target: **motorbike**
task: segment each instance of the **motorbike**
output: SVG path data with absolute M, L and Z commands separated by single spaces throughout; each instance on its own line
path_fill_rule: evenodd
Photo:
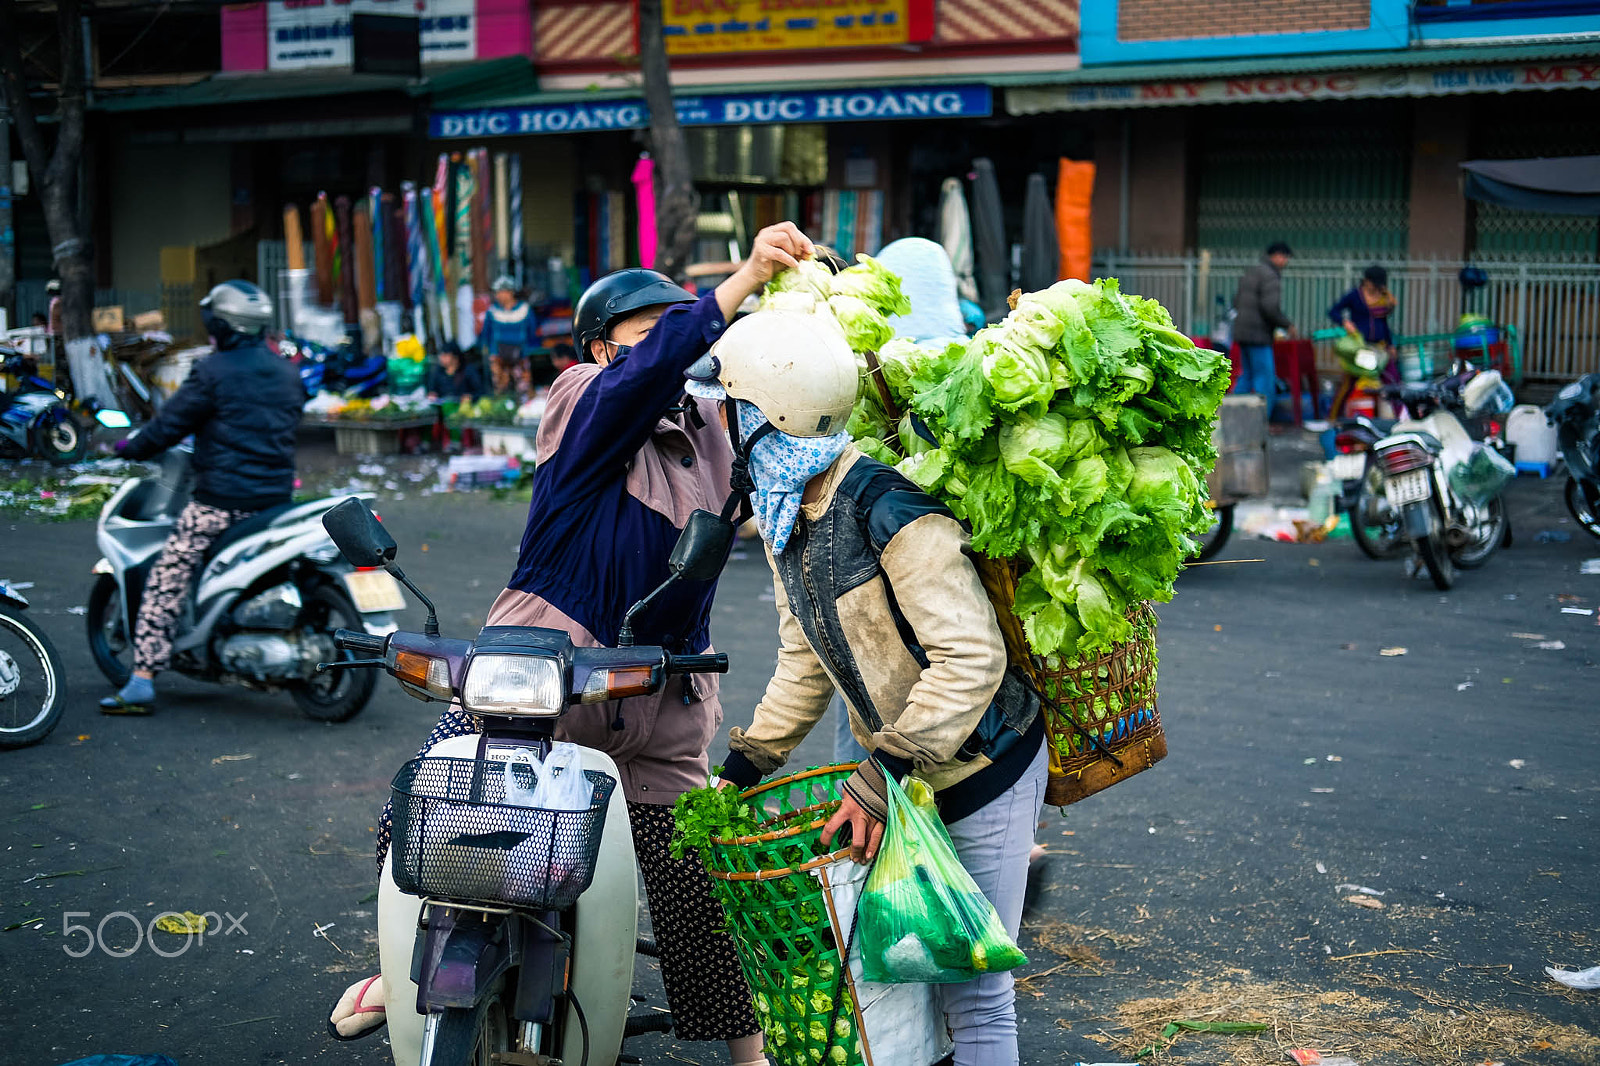
M 17 388 L 0 394 L 0 455 L 15 458 L 39 457 L 59 465 L 80 461 L 87 452 L 90 441 L 89 427 L 75 412 L 74 407 L 109 428 L 127 428 L 131 423 L 125 413 L 89 402 L 74 404 L 65 392 L 38 374 L 37 365 L 33 358 L 0 346 L 0 370 L 17 378 Z
M 1425 418 L 1440 410 L 1448 410 L 1471 436 L 1504 454 L 1503 418 L 1492 413 L 1468 414 L 1462 401 L 1463 389 L 1481 372 L 1469 365 L 1446 379 L 1432 383 L 1383 386 L 1382 395 L 1396 410 L 1398 419 L 1384 419 L 1360 415 L 1344 418 L 1335 427 L 1331 474 L 1341 486 L 1335 507 L 1350 516 L 1351 534 L 1359 549 L 1370 558 L 1378 560 L 1397 558 L 1408 553 L 1410 547 L 1401 529 L 1398 514 L 1387 505 L 1383 490 L 1383 470 L 1376 460 L 1376 443 L 1394 431 L 1396 423 L 1413 418 Z
M 1544 410 L 1548 422 L 1557 428 L 1557 446 L 1568 471 L 1564 492 L 1566 504 L 1577 523 L 1591 535 L 1600 539 L 1600 374 L 1590 374 L 1565 386 Z
M 472 640 L 441 637 L 432 603 L 394 564 L 397 545 L 360 499 L 351 498 L 324 514 L 323 523 L 347 560 L 359 567 L 383 567 L 414 593 L 428 611 L 423 633 L 337 633 L 335 642 L 365 658 L 328 664 L 328 670 L 382 669 L 418 700 L 452 702 L 483 719 L 484 733 L 445 740 L 403 766 L 393 781 L 393 834 L 378 893 L 378 931 L 389 1035 L 396 1066 L 461 1066 L 489 1062 L 610 1066 L 618 1059 L 625 1035 L 671 1028 L 668 1013 L 628 1018 L 635 951 L 651 952 L 637 937 L 637 878 L 628 811 L 612 758 L 599 750 L 575 746 L 577 761 L 550 773 L 582 772 L 583 809 L 544 809 L 513 803 L 511 793 L 531 771 L 542 779 L 551 759 L 556 724 L 568 707 L 653 693 L 691 673 L 727 672 L 725 654 L 681 655 L 632 643 L 632 621 L 663 591 L 680 580 L 707 581 L 718 575 L 733 541 L 733 524 L 707 511 L 695 511 L 670 556 L 668 580 L 627 612 L 615 648 L 576 647 L 564 631 L 529 627 L 487 626 Z
M 375 676 L 317 673 L 316 664 L 339 658 L 332 634 L 343 628 L 381 636 L 396 629 L 391 613 L 404 607 L 405 600 L 393 578 L 386 572 L 357 570 L 344 561 L 317 521 L 339 501 L 326 498 L 270 508 L 234 524 L 210 546 L 190 591 L 173 640 L 172 668 L 192 678 L 271 692 L 286 691 L 306 716 L 325 721 L 346 721 L 367 704 L 376 683 Z M 146 580 L 190 495 L 192 447 L 184 443 L 166 452 L 158 476 L 127 480 L 102 507 L 96 539 L 103 556 L 93 567 L 95 578 L 87 603 L 87 636 L 95 665 L 113 685 L 124 685 L 132 671 L 132 636 Z
M 30 605 L 22 593 L 22 587 L 0 580 L 0 749 L 20 748 L 40 742 L 57 726 L 66 700 L 66 678 L 58 656 L 50 640 L 21 614 Z
M 1418 569 L 1426 569 L 1436 588 L 1447 591 L 1454 583 L 1456 570 L 1481 567 L 1510 536 L 1510 525 L 1501 491 L 1515 476 L 1515 467 L 1496 449 L 1473 438 L 1453 410 L 1457 390 L 1461 409 L 1471 419 L 1509 412 L 1513 397 L 1496 370 L 1471 375 L 1462 385 L 1392 386 L 1404 407 L 1419 411 L 1432 404 L 1430 414 L 1399 421 L 1372 448 L 1382 479 L 1382 499 L 1370 495 L 1365 518 L 1352 522 L 1352 529 L 1369 520 L 1382 527 L 1393 525 L 1410 549 Z

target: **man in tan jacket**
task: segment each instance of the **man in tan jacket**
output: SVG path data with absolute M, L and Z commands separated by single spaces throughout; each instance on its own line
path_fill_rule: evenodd
M 689 373 L 700 395 L 723 394 L 730 401 L 729 424 L 775 577 L 780 644 L 777 668 L 748 728 L 733 730 L 721 779 L 746 788 L 777 769 L 822 717 L 836 688 L 846 700 L 854 736 L 872 754 L 846 782 L 840 809 L 823 831 L 824 846 L 847 824 L 855 860 L 865 862 L 877 852 L 886 818 L 886 775 L 915 774 L 929 783 L 960 858 L 1014 937 L 1020 924 L 1030 851 L 1048 771 L 1038 699 L 1007 668 L 1007 656 L 992 607 L 967 553 L 968 536 L 948 510 L 891 468 L 857 452 L 844 429 L 859 388 L 854 353 L 814 315 L 762 311 L 735 325 Z M 1018 1061 L 1013 983 L 1010 973 L 991 973 L 965 983 L 939 986 L 959 1066 L 1014 1066 Z

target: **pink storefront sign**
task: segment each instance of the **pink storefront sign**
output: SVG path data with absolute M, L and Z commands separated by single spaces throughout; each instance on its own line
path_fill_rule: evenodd
M 230 72 L 349 68 L 350 61 L 349 15 L 356 11 L 389 14 L 415 14 L 419 21 L 423 64 L 428 65 L 532 54 L 532 14 L 526 0 L 269 0 L 265 2 L 224 6 L 221 16 L 222 70 Z

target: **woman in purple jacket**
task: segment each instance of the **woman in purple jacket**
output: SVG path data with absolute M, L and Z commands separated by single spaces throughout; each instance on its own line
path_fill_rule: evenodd
M 683 373 L 717 340 L 739 306 L 775 273 L 812 254 L 813 244 L 790 222 L 761 230 L 743 267 L 709 294 L 696 298 L 657 272 L 636 268 L 612 273 L 593 284 L 574 309 L 574 334 L 585 362 L 562 373 L 552 386 L 537 439 L 532 503 L 515 573 L 489 612 L 488 624 L 561 628 L 580 646 L 613 646 L 624 610 L 666 580 L 669 552 L 693 509 L 720 510 L 730 491 L 731 447 L 715 403 L 686 398 Z M 715 675 L 688 675 L 655 695 L 571 708 L 560 720 L 557 737 L 603 750 L 615 760 L 626 797 L 676 1034 L 683 1040 L 726 1040 L 734 1066 L 765 1066 L 762 1037 L 722 913 L 698 858 L 671 859 L 672 805 L 680 793 L 705 784 L 709 770 L 707 751 L 723 720 Z M 638 643 L 662 645 L 676 654 L 709 650 L 709 614 L 716 582 L 678 584 L 633 623 Z M 346 992 L 329 1021 L 345 1039 L 377 1028 L 382 1014 L 360 1013 L 380 997 L 360 981 Z M 421 751 L 449 737 L 481 731 L 478 721 L 454 707 L 443 715 Z M 390 844 L 387 810 L 379 828 L 379 868 Z

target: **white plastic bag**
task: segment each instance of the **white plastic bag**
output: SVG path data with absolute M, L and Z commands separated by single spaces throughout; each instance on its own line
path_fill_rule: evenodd
M 848 961 L 848 980 L 859 1015 L 859 1033 L 870 1063 L 893 1063 L 897 1066 L 928 1066 L 947 1056 L 952 1046 L 936 985 L 915 983 L 881 984 L 864 980 L 860 944 L 855 943 Z M 810 872 L 828 890 L 829 916 L 837 944 L 848 944 L 861 892 L 871 868 L 845 859 L 816 868 Z
M 593 796 L 593 787 L 583 773 L 581 752 L 575 744 L 558 742 L 542 763 L 530 749 L 517 748 L 508 756 L 504 765 L 505 803 L 550 812 L 575 812 L 589 810 Z M 506 898 L 518 899 L 525 893 L 517 887 L 530 882 L 545 883 L 552 888 L 561 885 L 580 872 L 573 864 L 576 860 L 563 845 L 556 831 L 561 820 L 556 814 L 530 815 L 527 822 L 529 836 L 509 850 L 507 857 Z M 536 781 L 531 786 L 522 784 L 514 768 L 519 764 L 529 767 Z
M 544 760 L 542 773 L 531 805 L 542 809 L 562 811 L 584 811 L 590 807 L 593 796 L 593 787 L 583 773 L 581 752 L 575 744 L 560 742 L 554 744 L 548 757 Z

